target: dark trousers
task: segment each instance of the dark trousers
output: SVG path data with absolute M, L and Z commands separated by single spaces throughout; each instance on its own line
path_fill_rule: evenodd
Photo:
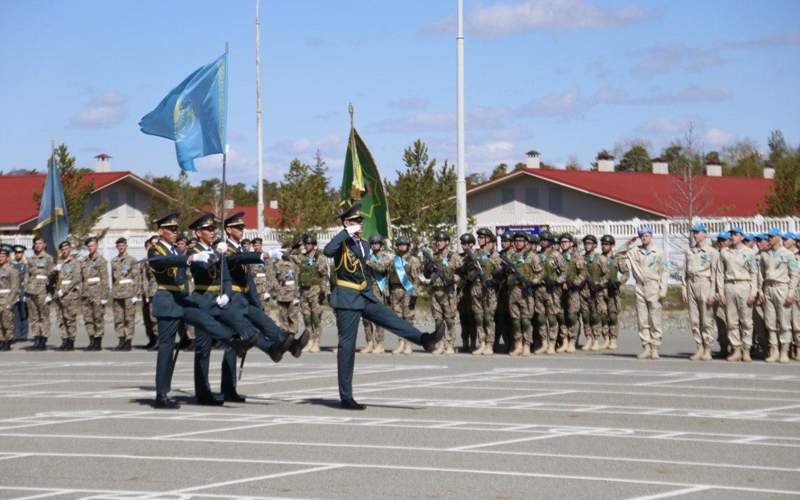
M 352 382 L 354 368 L 356 340 L 359 323 L 362 317 L 400 337 L 418 345 L 422 343 L 422 333 L 407 321 L 400 318 L 386 306 L 382 303 L 367 301 L 364 310 L 335 309 L 339 340 L 337 355 L 337 369 L 340 399 L 344 400 L 353 399 Z
M 28 323 L 27 321 L 28 313 L 26 304 L 20 300 L 15 303 L 13 307 L 14 315 L 14 340 L 26 340 L 28 335 Z

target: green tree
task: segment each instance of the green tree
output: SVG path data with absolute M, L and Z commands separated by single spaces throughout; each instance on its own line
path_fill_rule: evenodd
M 523 162 L 519 162 L 514 165 L 514 171 L 525 169 L 527 165 Z
M 763 176 L 764 161 L 755 142 L 748 140 L 740 140 L 734 144 L 723 148 L 722 155 L 724 164 L 726 165 L 725 171 L 726 175 L 740 176 L 745 177 L 759 177 Z
M 326 175 L 327 171 L 325 164 L 318 159 L 317 164 L 313 167 L 295 158 L 291 162 L 288 170 L 279 186 L 278 204 L 282 212 L 282 222 L 289 230 L 292 237 L 313 228 L 325 228 L 332 224 L 336 206 Z
M 490 175 L 489 179 L 492 180 L 496 179 L 502 176 L 507 174 L 508 170 L 508 165 L 505 163 L 500 163 L 493 169 Z
M 487 180 L 485 175 L 481 173 L 473 173 L 465 177 L 467 189 L 471 188 L 486 181 Z
M 783 157 L 789 153 L 790 149 L 788 146 L 781 130 L 776 130 L 772 130 L 768 138 L 768 143 L 769 153 L 768 160 L 771 165 L 776 165 Z
M 617 171 L 630 172 L 649 172 L 651 169 L 651 160 L 647 150 L 642 144 L 635 144 L 628 149 L 623 155 L 619 163 L 616 168 Z
M 185 228 L 196 218 L 201 210 L 209 210 L 218 214 L 219 200 L 219 195 L 211 199 L 198 197 L 198 189 L 190 185 L 188 174 L 182 170 L 177 178 L 165 176 L 157 177 L 150 180 L 154 185 L 172 197 L 175 201 L 167 202 L 152 197 L 147 215 L 151 229 L 155 229 L 153 222 L 168 212 L 176 211 L 180 213 L 179 222 L 180 228 Z
M 704 161 L 706 165 L 722 165 L 723 163 L 720 156 L 719 152 L 715 151 L 710 151 L 704 156 Z
M 793 152 L 786 151 L 775 164 L 775 175 L 772 187 L 766 198 L 766 214 L 776 216 L 795 216 L 800 213 L 800 152 Z

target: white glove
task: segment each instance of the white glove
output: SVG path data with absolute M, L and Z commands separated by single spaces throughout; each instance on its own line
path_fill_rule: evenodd
M 210 257 L 210 252 L 204 251 L 203 251 L 192 255 L 192 262 L 195 262 L 206 263 L 209 261 Z
M 150 298 L 149 297 L 145 297 L 144 300 L 145 303 L 149 303 L 150 302 Z
M 356 225 L 351 225 L 346 227 L 348 234 L 352 236 L 357 233 L 361 232 L 362 226 L 361 224 L 354 224 Z
M 48 304 L 53 300 L 51 295 L 48 294 L 45 298 L 44 302 L 46 303 L 44 304 Z
M 139 302 L 139 298 L 137 297 L 133 297 L 131 300 L 132 304 L 135 304 Z
M 58 272 L 61 270 L 63 264 L 59 263 L 54 266 L 54 270 Z
M 275 261 L 280 260 L 282 257 L 282 253 L 280 249 L 274 249 L 270 251 L 270 258 Z
M 292 305 L 297 305 L 301 302 L 300 301 L 299 299 L 295 299 L 292 301 Z
M 228 247 L 226 243 L 224 242 L 219 242 L 216 246 L 216 252 L 222 254 L 222 253 L 226 253 Z
M 230 301 L 229 297 L 225 294 L 224 294 L 217 296 L 215 300 L 217 305 L 221 308 L 226 306 L 229 302 Z
M 64 294 L 63 290 L 59 289 L 56 294 L 58 298 L 62 298 Z
M 269 292 L 265 292 L 263 295 L 263 299 L 266 300 L 270 299 L 271 298 L 271 294 Z
M 106 305 L 108 301 L 105 299 L 101 299 L 100 302 L 101 305 Z

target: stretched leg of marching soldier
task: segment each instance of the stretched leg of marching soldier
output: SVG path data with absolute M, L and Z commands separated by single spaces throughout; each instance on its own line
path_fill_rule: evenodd
M 361 311 L 341 309 L 334 309 L 338 332 L 337 359 L 337 371 L 340 400 L 345 401 L 353 400 L 352 383 L 354 368 L 356 339 L 358 328 L 358 323 L 361 316 Z

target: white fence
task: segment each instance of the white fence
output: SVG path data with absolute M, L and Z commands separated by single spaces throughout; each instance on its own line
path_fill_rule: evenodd
M 578 220 L 568 223 L 549 223 L 530 220 L 515 221 L 519 225 L 537 225 L 546 224 L 550 226 L 550 230 L 556 233 L 569 232 L 579 238 L 587 234 L 593 234 L 599 237 L 604 234 L 611 234 L 617 241 L 618 246 L 634 235 L 641 226 L 646 225 L 653 227 L 653 240 L 669 258 L 673 282 L 682 268 L 684 252 L 688 244 L 689 229 L 691 225 L 690 221 L 673 219 L 656 221 L 632 219 L 623 221 L 586 222 Z M 712 234 L 738 226 L 746 232 L 764 232 L 773 227 L 785 232 L 800 232 L 800 217 L 790 217 L 774 218 L 758 216 L 749 218 L 719 218 L 697 219 L 691 223 L 704 222 Z M 122 234 L 109 232 L 99 243 L 99 251 L 109 262 L 116 254 L 115 242 L 121 235 L 128 239 L 129 253 L 138 260 L 145 257 L 144 242 L 155 233 Z M 245 237 L 251 239 L 257 236 L 262 238 L 266 250 L 280 247 L 285 233 L 279 230 L 267 229 L 261 232 L 254 230 L 246 230 Z M 9 244 L 21 244 L 31 249 L 33 236 L 28 234 L 0 236 L 0 241 Z M 337 227 L 316 232 L 319 244 L 324 246 L 338 231 Z

